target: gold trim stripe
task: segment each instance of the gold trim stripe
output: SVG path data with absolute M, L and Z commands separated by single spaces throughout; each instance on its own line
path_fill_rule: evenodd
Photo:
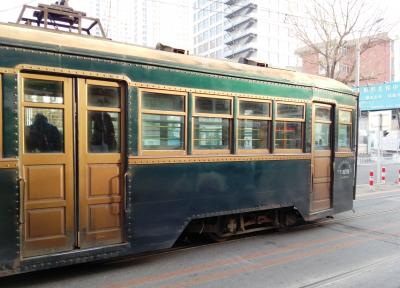
M 301 103 L 311 103 L 311 100 L 287 98 L 277 96 L 265 95 L 261 95 L 241 93 L 227 92 L 215 90 L 197 89 L 191 88 L 162 85 L 145 83 L 137 82 L 131 82 L 128 86 L 136 87 L 140 89 L 153 89 L 164 90 L 185 92 L 189 92 L 199 94 L 203 94 L 201 95 L 196 95 L 203 97 L 204 94 L 220 96 L 237 97 L 246 97 L 240 100 L 246 100 L 246 98 L 265 100 L 287 101 Z
M 199 163 L 222 162 L 233 162 L 256 161 L 267 161 L 290 160 L 311 160 L 311 154 L 292 155 L 288 154 L 283 154 L 281 155 L 275 155 L 239 156 L 207 156 L 201 157 L 197 156 L 195 157 L 190 156 L 184 157 L 146 158 L 129 157 L 128 162 L 131 165 L 161 164 L 174 163 L 172 164 L 185 163 Z
M 354 110 L 358 108 L 355 106 L 346 105 L 342 104 L 337 104 L 337 108 L 340 109 L 347 109 Z
M 335 158 L 346 158 L 353 157 L 356 155 L 352 152 L 336 152 L 335 154 Z
M 4 169 L 17 168 L 18 166 L 18 161 L 16 160 L 0 160 L 0 169 Z
M 17 70 L 12 68 L 1 68 L 0 66 L 0 73 L 9 74 L 13 74 L 17 72 Z
M 130 78 L 124 75 L 115 74 L 98 72 L 86 71 L 85 70 L 67 69 L 54 67 L 50 67 L 37 65 L 31 65 L 21 64 L 16 66 L 16 71 L 26 70 L 41 71 L 50 73 L 54 73 L 67 74 L 70 76 L 87 76 L 97 78 L 101 78 L 109 80 L 116 80 L 125 81 L 129 84 L 133 83 L 132 82 Z

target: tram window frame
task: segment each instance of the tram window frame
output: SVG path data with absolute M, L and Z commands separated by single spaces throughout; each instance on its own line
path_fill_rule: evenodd
M 19 90 L 21 94 L 20 117 L 19 121 L 22 128 L 23 141 L 21 141 L 20 146 L 21 153 L 25 154 L 34 155 L 44 155 L 48 156 L 65 154 L 67 150 L 66 140 L 68 136 L 66 132 L 70 129 L 71 122 L 70 124 L 65 121 L 66 117 L 67 105 L 65 101 L 65 96 L 72 93 L 70 89 L 72 88 L 65 84 L 70 81 L 70 78 L 60 76 L 44 74 L 40 74 L 23 73 L 21 76 L 21 84 Z M 61 151 L 30 151 L 26 142 L 27 141 L 26 134 L 26 117 L 25 113 L 27 109 L 61 110 L 63 111 L 62 122 L 62 126 L 63 128 L 61 136 Z M 33 101 L 26 98 L 25 91 L 25 80 L 41 80 L 48 81 L 63 82 L 63 103 L 47 103 L 44 101 Z M 52 123 L 49 124 L 53 125 Z
M 192 138 L 192 154 L 212 155 L 216 155 L 221 154 L 226 155 L 232 153 L 233 139 L 232 140 L 233 134 L 233 121 L 234 117 L 233 115 L 234 111 L 233 98 L 234 97 L 217 95 L 201 94 L 193 94 L 192 101 L 193 112 L 192 119 L 193 119 L 191 128 L 193 137 Z M 228 131 L 229 135 L 228 136 L 228 149 L 202 149 L 196 148 L 195 141 L 196 141 L 195 136 L 195 122 L 196 118 L 213 118 L 228 119 L 229 126 Z M 196 98 L 203 98 L 218 99 L 229 100 L 230 106 L 230 113 L 228 114 L 206 113 L 202 112 L 196 112 Z
M 138 136 L 139 134 L 138 141 L 139 143 L 138 148 L 140 156 L 183 156 L 187 154 L 187 140 L 188 134 L 187 130 L 188 124 L 188 115 L 187 117 L 188 109 L 188 93 L 186 92 L 168 90 L 156 89 L 146 89 L 140 88 L 138 92 L 139 97 L 138 98 Z M 180 116 L 184 118 L 182 132 L 183 130 L 183 149 L 163 149 L 157 150 L 145 149 L 143 146 L 143 114 L 152 115 L 176 116 Z M 184 98 L 184 107 L 183 111 L 173 111 L 153 109 L 144 108 L 143 101 L 143 94 L 146 92 L 158 94 L 169 95 Z
M 274 129 L 273 134 L 274 132 L 274 151 L 280 153 L 303 153 L 304 151 L 304 140 L 306 111 L 306 107 L 305 103 L 292 102 L 288 101 L 276 101 L 274 111 L 275 109 Z M 277 148 L 277 123 L 287 123 L 289 122 L 296 123 L 300 123 L 301 125 L 301 148 Z M 303 106 L 303 117 L 301 118 L 295 118 L 279 117 L 278 112 L 278 106 L 279 104 L 299 106 Z
M 338 108 L 338 133 L 337 137 L 338 137 L 337 141 L 338 149 L 339 152 L 348 152 L 352 151 L 352 147 L 353 141 L 352 136 L 353 138 L 353 130 L 352 132 L 353 126 L 352 120 L 353 116 L 353 110 L 351 109 Z M 340 128 L 342 125 L 349 126 L 349 132 L 350 130 L 349 139 L 349 146 L 343 147 L 339 146 Z M 341 113 L 339 112 L 346 112 L 350 113 L 350 117 L 349 121 L 342 121 L 340 115 Z
M 87 126 L 86 137 L 86 148 L 86 152 L 92 155 L 113 154 L 118 155 L 124 151 L 125 128 L 124 119 L 124 113 L 123 109 L 124 105 L 124 98 L 125 88 L 121 83 L 112 81 L 88 79 L 86 82 L 86 91 L 87 95 L 86 102 L 86 106 L 87 120 L 89 120 L 89 114 L 92 112 L 96 113 L 99 112 L 112 113 L 119 114 L 118 133 L 119 139 L 116 140 L 118 146 L 116 151 L 95 151 L 91 150 L 91 146 L 89 142 L 89 131 L 90 127 Z M 119 88 L 119 93 L 118 95 L 119 99 L 119 103 L 118 107 L 109 107 L 105 106 L 97 105 L 90 103 L 90 93 L 89 86 L 95 86 L 109 88 Z
M 263 154 L 270 153 L 271 149 L 271 134 L 272 126 L 272 100 L 257 99 L 238 97 L 238 106 L 237 117 L 238 123 L 237 127 L 236 140 L 237 150 L 238 154 Z M 267 130 L 266 137 L 267 137 L 266 141 L 267 147 L 265 148 L 256 148 L 248 149 L 240 148 L 239 143 L 240 140 L 239 137 L 240 122 L 246 120 L 263 121 L 267 122 Z M 268 110 L 266 116 L 256 115 L 243 115 L 240 110 L 242 102 L 252 102 L 263 103 L 268 104 Z

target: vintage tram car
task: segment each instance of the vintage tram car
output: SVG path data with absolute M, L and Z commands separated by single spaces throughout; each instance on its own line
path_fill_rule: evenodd
M 310 220 L 322 218 L 352 209 L 355 183 L 357 94 L 345 85 L 334 80 L 282 69 L 261 67 L 184 55 L 114 42 L 106 39 L 20 25 L 0 24 L 0 276 L 85 262 L 107 259 L 170 248 L 183 233 L 204 233 L 219 239 L 246 232 L 292 224 L 299 218 Z

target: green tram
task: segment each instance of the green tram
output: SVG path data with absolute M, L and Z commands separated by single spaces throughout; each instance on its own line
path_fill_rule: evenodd
M 294 224 L 299 219 L 314 220 L 352 209 L 355 183 L 357 96 L 349 87 L 333 80 L 287 70 L 254 66 L 173 53 L 118 43 L 105 39 L 20 25 L 0 24 L 0 276 L 85 262 L 101 260 L 170 248 L 183 233 L 203 233 L 219 239 L 246 232 Z

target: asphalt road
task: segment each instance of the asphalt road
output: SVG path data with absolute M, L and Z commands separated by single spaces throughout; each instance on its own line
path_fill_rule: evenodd
M 0 280 L 0 287 L 9 288 L 17 287 L 64 288 L 86 287 L 107 288 L 156 287 L 160 288 L 197 287 L 261 288 L 270 287 L 383 287 L 400 288 L 400 189 L 394 186 L 384 191 L 366 193 L 367 189 L 359 189 L 358 198 L 355 202 L 355 213 L 349 212 L 338 215 L 333 219 L 289 230 L 285 232 L 266 232 L 236 240 L 134 259 L 126 259 L 122 261 L 99 264 L 79 265 L 65 268 L 26 274 Z

